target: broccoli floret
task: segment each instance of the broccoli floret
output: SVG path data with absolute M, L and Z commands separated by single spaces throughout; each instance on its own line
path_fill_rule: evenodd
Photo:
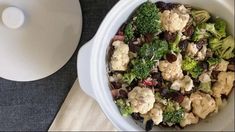
M 211 83 L 212 82 L 201 82 L 199 86 L 199 90 L 200 90 L 206 93 L 211 94 L 212 94 Z
M 180 123 L 183 118 L 184 114 L 184 112 L 183 108 L 180 107 L 178 110 L 175 109 L 174 104 L 170 101 L 169 101 L 163 113 L 163 122 L 167 123 L 171 123 L 175 124 L 176 123 Z
M 196 24 L 200 24 L 208 21 L 210 17 L 210 14 L 205 10 L 192 10 L 191 14 Z
M 198 41 L 205 38 L 209 38 L 211 36 L 210 33 L 208 33 L 204 25 L 203 27 L 202 24 L 197 26 L 193 35 L 192 38 L 193 41 Z
M 225 22 L 221 20 L 217 20 L 218 22 L 214 24 L 212 23 L 204 23 L 203 25 L 208 32 L 209 32 L 214 36 L 219 39 L 224 38 L 222 37 L 226 37 L 226 30 L 225 32 L 226 28 L 226 24 Z
M 221 59 L 219 58 L 209 58 L 207 61 L 209 65 L 210 68 L 211 66 L 219 64 L 221 61 Z
M 133 111 L 130 105 L 127 104 L 125 100 L 121 99 L 118 99 L 116 102 L 117 105 L 119 109 L 121 114 L 123 115 L 121 116 L 128 116 L 133 113 Z
M 229 59 L 234 57 L 235 56 L 234 53 L 234 38 L 231 36 L 229 36 L 225 38 L 221 40 L 220 40 L 217 38 L 211 38 L 209 41 L 209 45 L 212 50 L 215 54 L 221 58 L 225 59 Z
M 127 24 L 124 31 L 125 41 L 126 43 L 133 39 L 134 37 L 134 31 L 132 23 L 128 23 L 130 24 Z
M 131 84 L 131 83 L 136 77 L 136 75 L 132 73 L 126 73 L 125 75 L 124 73 L 123 80 L 123 81 L 129 84 Z
M 167 54 L 169 49 L 168 48 L 168 43 L 165 41 L 160 40 L 156 39 L 155 38 L 151 44 L 144 44 L 139 51 L 139 56 L 146 59 L 159 59 L 163 57 L 163 56 Z
M 180 49 L 178 45 L 181 39 L 182 34 L 180 33 L 179 32 L 174 42 L 172 43 L 170 43 L 170 47 L 173 52 L 179 53 L 180 51 Z
M 128 73 L 124 74 L 123 81 L 129 84 L 135 79 L 142 79 L 146 78 L 149 74 L 155 63 L 154 62 L 150 60 L 140 59 L 134 59 L 136 60 L 132 60 L 132 63 L 133 67 Z
M 203 70 L 199 65 L 198 63 L 194 68 L 188 71 L 194 79 L 195 78 L 196 78 L 200 75 L 202 75 L 200 74 L 204 71 Z
M 197 78 L 202 72 L 203 70 L 199 65 L 197 61 L 187 56 L 186 56 L 182 63 L 182 70 L 189 72 L 193 78 Z
M 226 28 L 227 24 L 226 23 L 223 19 L 219 18 L 216 18 L 215 21 L 215 29 L 216 29 L 218 33 L 217 37 L 220 38 L 226 37 Z
M 182 70 L 187 71 L 189 71 L 196 67 L 198 63 L 196 60 L 194 60 L 191 58 L 187 56 L 186 56 L 182 63 Z
M 154 3 L 152 3 L 148 1 L 149 2 L 146 2 L 139 7 L 136 12 L 136 23 L 137 29 L 140 34 L 152 33 L 156 33 L 161 31 L 161 23 L 160 19 L 159 10 Z

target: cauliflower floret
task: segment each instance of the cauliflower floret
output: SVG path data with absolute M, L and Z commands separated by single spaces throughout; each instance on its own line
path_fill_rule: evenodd
M 155 104 L 153 109 L 151 109 L 150 113 L 149 113 L 152 120 L 153 120 L 154 124 L 158 125 L 160 123 L 163 121 L 163 111 L 160 104 Z
M 121 81 L 123 77 L 122 74 L 118 73 L 116 74 L 111 75 L 113 76 L 109 76 L 109 81 L 112 82 L 117 82 Z
M 171 32 L 182 31 L 188 22 L 190 17 L 186 8 L 182 5 L 177 8 L 170 11 L 171 10 L 165 10 L 161 15 L 161 22 L 164 29 Z
M 195 92 L 197 93 L 192 93 L 190 97 L 190 99 L 192 102 L 192 108 L 193 108 L 192 112 L 196 115 L 203 119 L 205 119 L 208 114 L 214 111 L 215 111 L 216 107 L 216 103 L 214 99 L 208 94 L 206 94 L 199 92 Z
M 186 52 L 188 56 L 193 57 L 197 54 L 198 50 L 197 46 L 195 46 L 197 45 L 193 43 L 189 43 L 187 47 L 187 48 Z
M 211 81 L 211 79 L 209 73 L 205 72 L 206 73 L 202 73 L 199 77 L 199 81 L 203 83 L 206 83 Z
M 197 124 L 199 120 L 199 119 L 196 115 L 195 117 L 193 113 L 185 113 L 183 119 L 180 123 L 180 126 L 184 127 L 191 124 Z
M 215 67 L 215 71 L 225 71 L 223 72 L 227 71 L 227 67 L 229 63 L 230 62 L 223 60 L 225 59 L 221 59 L 220 63 Z
M 128 45 L 121 41 L 114 41 L 116 42 L 112 42 L 114 43 L 112 44 L 115 48 L 114 52 L 111 58 L 111 69 L 115 71 L 125 71 L 127 70 L 127 66 L 129 62 L 129 57 L 128 55 L 129 49 Z
M 182 101 L 180 105 L 188 112 L 191 110 L 191 101 L 189 97 L 185 96 L 183 101 Z
M 144 88 L 143 86 L 143 88 L 136 86 L 138 87 L 135 87 L 132 91 L 128 93 L 128 100 L 130 103 L 133 110 L 133 112 L 138 112 L 142 114 L 145 114 L 146 113 L 153 108 L 155 100 L 155 98 L 154 94 L 152 90 L 148 88 Z
M 207 49 L 206 45 L 203 45 L 202 49 L 197 53 L 197 55 L 196 60 L 200 60 L 201 61 L 205 59 L 206 57 Z
M 177 57 L 177 60 L 175 62 L 171 63 L 166 60 L 162 61 L 159 62 L 159 69 L 162 73 L 163 78 L 168 81 L 174 81 L 174 80 L 183 78 L 183 72 L 181 68 L 182 59 L 182 55 L 180 53 Z
M 172 83 L 171 88 L 172 89 L 179 91 L 181 89 L 182 92 L 187 91 L 191 91 L 194 86 L 193 84 L 193 80 L 187 75 L 181 80 L 177 80 Z
M 235 75 L 234 75 L 235 73 L 233 72 L 220 72 L 218 76 L 218 80 L 216 82 L 213 86 L 212 88 L 213 92 L 213 96 L 216 97 L 220 97 L 222 93 L 223 94 L 228 95 L 232 89 L 233 87 L 233 83 L 235 79 Z

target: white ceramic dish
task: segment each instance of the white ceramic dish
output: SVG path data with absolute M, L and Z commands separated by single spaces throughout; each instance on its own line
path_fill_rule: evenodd
M 80 83 L 81 87 L 86 93 L 92 97 L 98 102 L 101 107 L 103 111 L 110 120 L 119 130 L 124 131 L 139 131 L 144 130 L 139 126 L 130 118 L 122 117 L 114 102 L 108 85 L 108 81 L 106 68 L 106 54 L 111 40 L 119 28 L 128 18 L 131 13 L 142 3 L 147 0 L 120 0 L 107 15 L 93 39 L 91 40 L 80 49 L 78 57 L 78 76 Z M 224 108 L 216 115 L 205 120 L 200 122 L 199 124 L 190 126 L 182 130 L 187 131 L 215 131 L 230 130 L 234 130 L 234 96 L 233 91 L 228 100 L 228 105 Z M 184 4 L 189 4 L 195 7 L 203 8 L 209 11 L 215 16 L 219 16 L 227 21 L 229 26 L 230 32 L 234 35 L 234 0 L 163 0 L 169 2 L 178 2 Z M 167 130 L 156 127 L 152 130 Z M 155 2 L 157 0 L 152 0 Z
M 0 21 L 0 77 L 10 80 L 19 81 L 31 81 L 40 79 L 48 76 L 59 70 L 62 66 L 66 64 L 73 54 L 76 49 L 79 42 L 80 37 L 82 29 L 82 15 L 79 0 L 0 0 L 0 15 L 4 9 L 10 6 L 16 7 L 20 9 L 24 12 L 25 17 L 24 24 L 20 28 L 16 29 L 10 29 L 5 26 L 1 20 Z

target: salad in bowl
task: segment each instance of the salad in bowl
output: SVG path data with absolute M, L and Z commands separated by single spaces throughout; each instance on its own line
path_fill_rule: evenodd
M 218 16 L 212 16 L 207 10 L 195 8 L 191 6 L 178 3 L 167 3 L 159 1 L 154 3 L 148 1 L 139 6 L 125 23 L 119 28 L 111 43 L 107 57 L 108 63 L 108 71 L 110 86 L 114 101 L 123 116 L 130 116 L 139 123 L 142 123 L 147 131 L 151 130 L 154 125 L 161 127 L 170 127 L 183 128 L 190 125 L 196 124 L 212 115 L 216 114 L 226 105 L 228 97 L 234 87 L 235 72 L 234 37 L 227 32 L 227 22 Z

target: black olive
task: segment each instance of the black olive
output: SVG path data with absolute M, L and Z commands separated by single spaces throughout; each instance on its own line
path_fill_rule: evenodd
M 168 10 L 169 6 L 168 8 L 168 4 L 162 1 L 158 1 L 157 3 L 156 1 L 156 5 L 158 9 L 160 9 L 161 12 L 165 11 L 163 10 Z
M 171 53 L 168 53 L 166 56 L 167 61 L 171 63 L 175 62 L 177 60 L 177 56 Z
M 148 131 L 152 130 L 154 124 L 152 120 L 148 120 L 146 123 L 146 125 L 145 130 Z

